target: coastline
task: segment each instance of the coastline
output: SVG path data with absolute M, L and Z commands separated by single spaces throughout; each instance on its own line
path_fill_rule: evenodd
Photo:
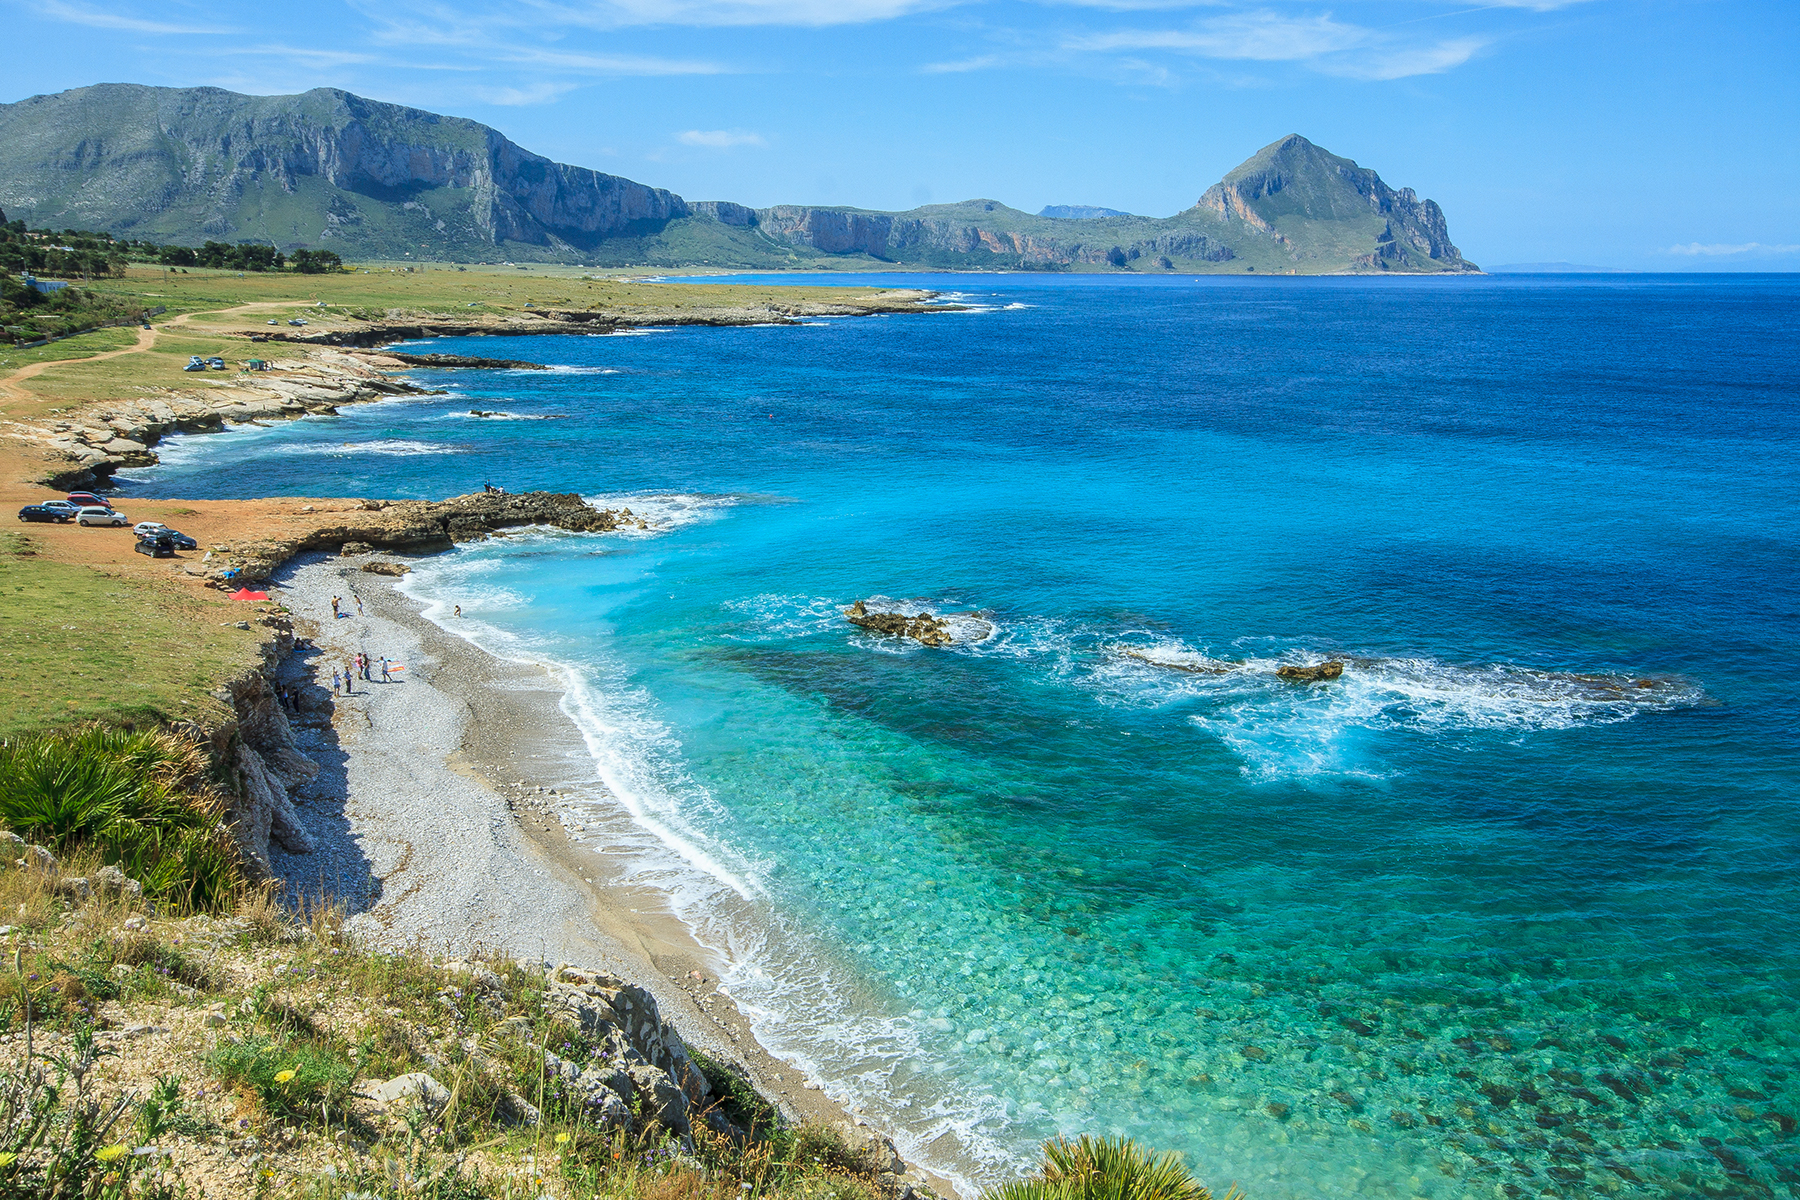
M 320 652 L 298 652 L 275 669 L 280 682 L 329 693 L 332 667 L 359 650 L 405 663 L 392 684 L 357 681 L 356 692 L 297 722 L 296 743 L 324 768 L 312 783 L 295 791 L 296 813 L 316 846 L 309 854 L 289 854 L 271 845 L 270 859 L 294 900 L 332 896 L 349 906 L 351 928 L 381 946 L 421 945 L 441 951 L 502 950 L 526 961 L 565 962 L 604 969 L 648 990 L 685 1040 L 716 1059 L 740 1066 L 755 1088 L 789 1118 L 888 1137 L 764 1047 L 720 980 L 719 963 L 671 910 L 662 892 L 609 874 L 606 855 L 578 844 L 552 802 L 586 763 L 589 789 L 599 788 L 580 732 L 561 708 L 563 687 L 546 666 L 501 658 L 434 624 L 392 578 L 360 570 L 367 558 L 307 552 L 290 559 L 270 579 Z M 901 1160 L 900 1185 L 951 1196 L 969 1194 L 955 1182 Z M 365 616 L 331 617 L 332 595 L 352 614 L 360 598 Z

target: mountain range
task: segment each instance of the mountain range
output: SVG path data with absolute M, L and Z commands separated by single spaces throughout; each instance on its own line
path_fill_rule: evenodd
M 0 105 L 0 208 L 34 227 L 90 229 L 155 242 L 258 241 L 289 251 L 304 247 L 335 250 L 347 260 L 554 261 L 614 265 L 812 268 L 892 264 L 918 268 L 1300 273 L 1350 272 L 1453 273 L 1478 271 L 1451 243 L 1441 208 L 1296 134 L 1266 146 L 1205 191 L 1193 207 L 1162 219 L 1091 206 L 1054 206 L 1034 215 L 985 198 L 891 213 L 838 206 L 782 205 L 758 209 L 727 201 L 689 201 L 667 190 L 533 155 L 486 125 L 322 88 L 291 96 L 249 96 L 218 89 L 102 84 Z

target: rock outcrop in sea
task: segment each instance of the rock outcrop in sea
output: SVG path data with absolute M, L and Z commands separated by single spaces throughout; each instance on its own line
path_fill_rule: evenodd
M 846 619 L 854 625 L 872 632 L 915 640 L 926 646 L 940 647 L 954 644 L 955 639 L 947 622 L 929 613 L 910 614 L 869 610 L 865 601 L 859 600 L 843 611 Z

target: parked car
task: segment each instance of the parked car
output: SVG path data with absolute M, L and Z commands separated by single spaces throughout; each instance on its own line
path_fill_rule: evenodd
M 171 538 L 177 550 L 188 551 L 197 549 L 197 541 L 193 538 L 165 526 L 157 536 Z
M 153 521 L 142 521 L 133 526 L 133 533 L 140 538 L 167 528 L 161 522 Z
M 24 522 L 64 523 L 71 519 L 70 515 L 47 505 L 28 505 L 19 510 L 18 519 Z
M 193 355 L 183 369 L 184 371 L 193 372 L 205 371 L 207 368 L 205 360 L 201 356 Z
M 308 321 L 302 318 L 295 318 L 288 321 L 288 325 L 298 327 L 302 327 L 307 325 Z
M 207 359 L 207 364 L 212 370 L 223 371 L 227 369 L 225 361 L 222 357 L 216 356 Z
M 82 526 L 123 526 L 131 524 L 126 516 L 108 507 L 95 505 L 82 508 L 77 517 L 78 524 Z
M 77 514 L 81 506 L 65 500 L 43 502 L 42 507 L 55 510 L 64 513 L 72 520 Z
M 270 318 L 266 323 L 271 326 L 278 326 L 280 323 L 278 319 Z
M 83 507 L 96 506 L 112 509 L 110 501 L 94 493 L 82 491 L 68 493 L 67 502 L 78 509 Z
M 138 539 L 134 547 L 134 551 L 156 558 L 175 557 L 175 548 L 173 539 L 165 536 L 154 535 Z

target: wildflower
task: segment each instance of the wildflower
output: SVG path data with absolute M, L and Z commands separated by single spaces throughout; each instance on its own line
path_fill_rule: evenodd
M 570 1135 L 566 1131 L 557 1133 L 554 1140 L 559 1145 L 567 1143 L 570 1139 Z
M 11 1152 L 0 1152 L 0 1169 L 4 1169 L 13 1165 L 18 1160 L 18 1154 Z
M 96 1160 L 107 1165 L 124 1158 L 129 1152 L 129 1148 L 122 1144 L 113 1144 L 98 1150 L 95 1154 Z
M 292 1069 L 286 1069 L 277 1073 L 274 1078 L 276 1083 L 285 1085 L 293 1080 L 296 1075 L 296 1071 Z

